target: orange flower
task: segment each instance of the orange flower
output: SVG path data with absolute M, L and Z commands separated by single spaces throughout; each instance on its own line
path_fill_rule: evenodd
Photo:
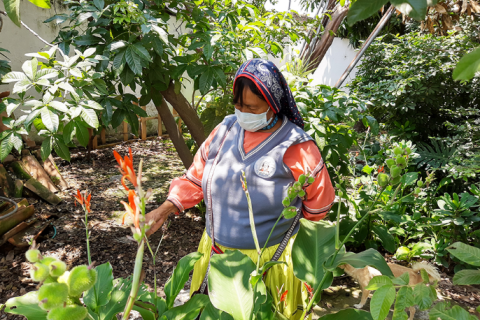
M 91 194 L 87 192 L 89 191 L 85 191 L 85 196 L 83 196 L 81 192 L 78 190 L 77 189 L 77 194 L 75 197 L 75 207 L 77 202 L 79 202 L 80 205 L 85 205 L 85 208 L 90 214 L 91 210 L 91 204 L 90 206 Z
M 285 302 L 285 306 L 287 306 L 286 298 L 288 291 L 287 289 L 281 296 L 280 300 L 281 302 Z
M 139 223 L 139 216 L 135 202 L 135 200 L 136 194 L 134 190 L 129 190 L 128 196 L 129 204 L 125 203 L 127 202 L 122 201 L 120 202 L 124 205 L 126 212 L 122 219 L 122 224 L 124 224 L 125 217 L 130 214 L 134 220 L 134 224 L 136 228 L 140 228 Z
M 312 295 L 313 297 L 313 288 L 310 286 L 305 282 L 303 283 L 307 290 L 311 299 Z
M 90 213 L 91 211 L 90 206 L 91 208 L 90 202 L 91 198 L 91 194 L 88 194 L 87 199 L 86 197 L 85 202 L 86 210 Z
M 380 166 L 378 170 L 379 173 L 384 172 L 385 172 L 384 167 L 385 166 Z
M 132 183 L 134 187 L 137 187 L 137 178 L 135 172 L 133 168 L 133 157 L 131 148 L 129 148 L 129 156 L 125 156 L 123 160 L 118 151 L 114 151 L 114 156 L 118 163 L 121 174 L 123 175 L 121 181 L 122 184 L 127 191 L 129 190 L 125 183 L 125 178 L 126 178 Z
M 76 201 L 75 202 L 75 207 L 77 202 L 78 201 L 80 205 L 83 205 L 84 201 L 83 197 L 79 190 L 77 188 L 77 195 L 75 197 Z

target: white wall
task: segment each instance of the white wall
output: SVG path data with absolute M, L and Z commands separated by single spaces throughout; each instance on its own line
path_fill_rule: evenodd
M 312 84 L 325 84 L 333 87 L 342 75 L 357 53 L 350 45 L 348 40 L 346 39 L 335 38 L 331 46 L 313 76 Z M 345 90 L 345 84 L 351 81 L 355 76 L 357 70 L 356 66 L 349 75 L 342 86 Z

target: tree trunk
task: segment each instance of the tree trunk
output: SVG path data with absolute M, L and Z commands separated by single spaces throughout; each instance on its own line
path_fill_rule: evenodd
M 328 23 L 325 28 L 325 30 L 320 39 L 315 45 L 315 48 L 313 48 L 311 55 L 307 56 L 308 60 L 306 64 L 312 63 L 309 68 L 309 70 L 316 70 L 323 59 L 326 53 L 330 47 L 335 37 L 335 35 L 339 27 L 343 20 L 346 16 L 348 12 L 348 6 L 342 7 L 337 5 L 336 9 L 332 15 L 332 19 Z
M 204 132 L 204 127 L 197 114 L 185 97 L 180 92 L 179 94 L 175 93 L 175 87 L 173 82 L 171 82 L 167 90 L 161 92 L 166 101 L 170 103 L 180 116 L 187 127 L 192 137 L 199 147 L 203 143 L 206 138 Z
M 174 118 L 167 104 L 167 103 L 163 97 L 154 97 L 154 103 L 158 113 L 160 116 L 164 124 L 168 134 L 174 145 L 178 154 L 184 165 L 188 169 L 193 161 L 193 157 L 189 149 L 184 140 L 182 135 L 178 129 Z M 203 131 L 203 125 L 202 128 Z

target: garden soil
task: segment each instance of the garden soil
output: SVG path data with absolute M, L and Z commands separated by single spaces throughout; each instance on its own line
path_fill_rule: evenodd
M 109 261 L 113 268 L 114 277 L 126 277 L 132 273 L 136 250 L 136 244 L 131 237 L 130 221 L 129 217 L 122 226 L 124 210 L 120 201 L 126 201 L 127 195 L 120 182 L 121 177 L 112 150 L 116 150 L 122 155 L 128 154 L 128 147 L 132 148 L 135 168 L 144 159 L 143 181 L 144 189 L 152 188 L 154 192 L 147 205 L 147 211 L 153 210 L 166 199 L 171 179 L 182 175 L 185 171 L 170 141 L 165 139 L 119 144 L 115 147 L 91 151 L 89 156 L 84 149 L 73 150 L 70 164 L 56 156 L 55 161 L 65 179 L 71 188 L 57 194 L 64 200 L 58 206 L 51 206 L 38 199 L 28 198 L 29 203 L 35 205 L 35 214 L 38 219 L 51 223 L 39 241 L 40 249 L 43 254 L 54 256 L 66 262 L 70 268 L 80 264 L 87 264 L 84 220 L 84 214 L 80 206 L 76 206 L 73 197 L 77 189 L 92 191 L 92 211 L 89 215 L 90 244 L 93 261 L 98 265 Z M 179 215 L 170 215 L 163 228 L 150 237 L 150 243 L 155 249 L 162 238 L 155 267 L 150 254 L 146 252 L 143 265 L 146 272 L 145 281 L 149 289 L 153 292 L 154 272 L 156 268 L 158 294 L 164 297 L 163 286 L 179 259 L 185 255 L 196 250 L 205 226 L 201 212 L 197 209 L 191 209 Z M 30 264 L 25 260 L 25 250 L 6 244 L 0 247 L 0 304 L 12 297 L 22 295 L 35 289 L 37 284 L 32 282 L 29 277 Z M 351 306 L 359 300 L 357 285 L 348 277 L 336 278 L 332 287 L 324 294 L 324 298 L 314 312 L 314 318 Z M 480 286 L 453 286 L 451 280 L 452 275 L 443 273 L 438 292 L 445 299 L 449 299 L 471 311 L 480 304 Z M 0 311 L 0 319 L 24 319 L 23 317 L 8 315 Z

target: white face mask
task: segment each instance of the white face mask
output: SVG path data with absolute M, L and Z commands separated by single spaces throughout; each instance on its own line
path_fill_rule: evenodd
M 245 131 L 255 132 L 265 127 L 270 123 L 273 118 L 269 120 L 267 118 L 268 109 L 266 112 L 260 114 L 246 113 L 242 112 L 235 108 L 235 114 L 237 118 L 239 124 Z

